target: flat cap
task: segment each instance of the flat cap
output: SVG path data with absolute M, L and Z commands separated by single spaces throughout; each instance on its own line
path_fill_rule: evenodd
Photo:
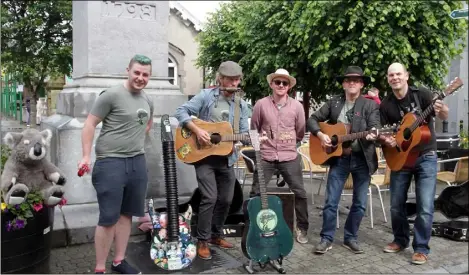
M 241 76 L 242 76 L 242 70 L 241 66 L 237 63 L 232 61 L 226 61 L 221 63 L 218 69 L 218 71 L 221 75 L 230 77 Z

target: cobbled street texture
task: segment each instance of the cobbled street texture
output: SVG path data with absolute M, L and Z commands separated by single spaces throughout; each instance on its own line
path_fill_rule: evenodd
M 410 263 L 411 256 L 413 252 L 412 248 L 406 250 L 399 253 L 385 253 L 381 250 L 388 242 L 392 241 L 392 234 L 389 209 L 389 194 L 384 192 L 383 197 L 388 223 L 384 222 L 383 215 L 376 189 L 373 188 L 373 206 L 374 226 L 372 230 L 370 223 L 370 216 L 364 216 L 359 233 L 359 241 L 364 252 L 363 254 L 354 254 L 342 246 L 343 236 L 343 227 L 347 214 L 340 213 L 340 226 L 336 233 L 336 238 L 332 249 L 323 255 L 317 255 L 313 253 L 314 246 L 318 243 L 322 223 L 321 210 L 317 207 L 324 203 L 323 184 L 321 194 L 314 197 L 315 205 L 309 204 L 310 222 L 310 228 L 308 233 L 309 243 L 305 244 L 295 243 L 291 255 L 285 259 L 283 265 L 286 270 L 287 274 L 312 273 L 349 274 L 366 273 L 397 274 L 420 273 L 467 273 L 468 257 L 468 243 L 453 241 L 445 238 L 432 236 L 430 243 L 431 251 L 428 262 L 423 265 L 414 265 Z M 51 273 L 94 273 L 95 256 L 93 243 L 53 249 L 51 253 Z M 247 262 L 241 251 L 241 238 L 228 238 L 236 244 L 236 248 L 225 251 L 242 263 Z M 212 273 L 238 274 L 246 272 L 242 266 L 238 268 L 223 270 L 217 269 Z M 316 194 L 320 183 L 316 180 L 311 187 L 309 183 L 309 179 L 305 179 L 305 185 L 310 198 L 312 189 Z M 267 273 L 278 274 L 275 270 L 268 266 L 263 270 L 255 266 L 259 273 Z M 351 203 L 351 196 L 345 196 L 345 200 L 341 200 L 341 205 L 348 207 Z M 110 267 L 113 251 L 111 251 L 107 266 L 107 273 L 111 273 Z M 438 183 L 437 194 L 445 186 Z M 435 220 L 442 219 L 441 214 L 435 213 Z M 249 192 L 250 186 L 246 186 L 245 193 Z M 159 273 L 155 266 L 155 273 Z

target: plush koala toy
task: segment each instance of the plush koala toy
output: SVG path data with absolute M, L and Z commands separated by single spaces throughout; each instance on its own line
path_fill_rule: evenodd
M 56 166 L 46 159 L 46 155 L 49 148 L 52 132 L 47 129 L 40 132 L 35 129 L 27 129 L 20 133 L 11 132 L 6 134 L 4 138 L 5 143 L 12 149 L 11 154 L 5 164 L 1 178 L 1 189 L 5 203 L 12 205 L 20 204 L 25 201 L 27 194 L 31 191 L 41 191 L 45 205 L 54 206 L 61 201 L 65 191 L 63 186 L 66 181 L 63 175 Z

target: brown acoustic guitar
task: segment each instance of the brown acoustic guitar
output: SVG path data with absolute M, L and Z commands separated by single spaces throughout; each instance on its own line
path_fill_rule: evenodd
M 396 147 L 382 146 L 383 154 L 387 164 L 392 171 L 398 171 L 404 169 L 410 169 L 414 167 L 417 158 L 419 154 L 418 147 L 419 144 L 425 144 L 429 142 L 431 137 L 431 132 L 425 120 L 434 109 L 432 104 L 423 111 L 421 117 L 412 112 L 407 113 L 402 120 L 395 135 L 396 143 Z M 436 93 L 432 101 L 441 100 L 454 92 L 462 86 L 463 84 L 462 80 L 457 76 L 446 88 L 443 92 Z
M 330 147 L 323 147 L 320 140 L 317 136 L 310 134 L 310 158 L 313 163 L 317 165 L 321 165 L 327 162 L 330 158 L 340 156 L 344 153 L 343 143 L 366 137 L 368 134 L 373 133 L 377 136 L 384 135 L 393 135 L 397 129 L 397 126 L 386 127 L 355 133 L 350 133 L 350 124 L 346 124 L 339 122 L 335 124 L 329 124 L 325 122 L 320 122 L 319 125 L 322 132 L 330 137 L 332 146 Z
M 241 141 L 250 140 L 248 133 L 238 134 L 234 134 L 232 126 L 229 122 L 208 122 L 198 119 L 193 119 L 192 122 L 200 128 L 208 132 L 211 138 L 211 145 L 203 145 L 199 143 L 196 134 L 184 127 L 177 127 L 175 135 L 175 149 L 176 155 L 180 161 L 189 164 L 199 161 L 211 155 L 224 156 L 229 155 L 233 149 L 234 141 Z

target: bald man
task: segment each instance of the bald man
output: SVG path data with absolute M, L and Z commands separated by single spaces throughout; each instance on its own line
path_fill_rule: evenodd
M 433 103 L 434 111 L 426 120 L 431 133 L 430 143 L 418 145 L 419 156 L 413 169 L 391 172 L 390 186 L 391 200 L 391 216 L 394 239 L 384 248 L 384 252 L 395 253 L 408 248 L 410 240 L 409 227 L 405 209 L 408 189 L 413 175 L 416 187 L 417 216 L 415 220 L 414 230 L 412 264 L 425 264 L 430 250 L 429 243 L 432 229 L 436 183 L 437 166 L 436 141 L 434 127 L 434 117 L 436 116 L 443 120 L 447 119 L 449 109 L 441 100 L 432 101 L 433 95 L 427 88 L 408 86 L 409 73 L 401 63 L 394 63 L 388 67 L 387 80 L 393 92 L 384 99 L 380 106 L 380 112 L 382 125 L 399 123 L 406 113 L 413 111 L 422 112 Z M 394 137 L 387 137 L 383 142 L 383 146 L 397 146 Z

